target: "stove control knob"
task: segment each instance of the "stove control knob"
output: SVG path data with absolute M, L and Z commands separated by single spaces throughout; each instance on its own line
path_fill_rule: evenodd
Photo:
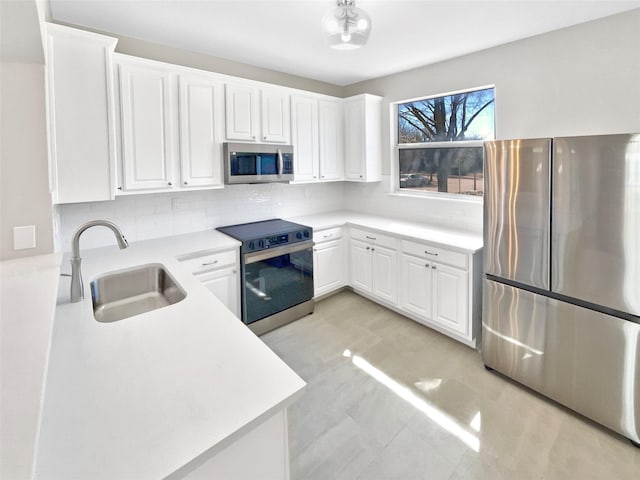
M 254 250 L 255 248 L 255 242 L 250 240 L 249 245 L 250 250 Z
M 303 236 L 302 232 L 296 232 L 296 235 L 295 235 L 298 240 L 301 240 Z
M 263 248 L 265 247 L 265 243 L 264 240 L 259 240 L 258 242 L 258 246 L 259 248 Z
M 304 231 L 304 236 L 305 238 L 309 238 L 310 236 L 310 232 L 308 231 Z

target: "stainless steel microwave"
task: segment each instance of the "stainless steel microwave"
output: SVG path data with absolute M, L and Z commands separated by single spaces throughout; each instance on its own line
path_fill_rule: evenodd
M 231 143 L 224 143 L 223 147 L 225 178 L 225 184 L 262 183 L 285 182 L 293 181 L 293 147 L 285 145 Z

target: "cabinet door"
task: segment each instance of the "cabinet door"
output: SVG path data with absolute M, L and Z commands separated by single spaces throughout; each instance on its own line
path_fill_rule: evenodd
M 209 291 L 210 291 L 235 315 L 239 317 L 240 313 L 239 302 L 239 284 L 237 271 L 235 267 L 229 267 L 196 276 Z
M 113 200 L 115 191 L 115 113 L 113 89 L 112 60 L 116 39 L 59 25 L 46 23 L 47 60 L 46 64 L 49 131 L 49 147 L 54 203 L 68 203 Z
M 262 141 L 266 142 L 289 143 L 290 135 L 290 110 L 289 103 L 290 95 L 280 90 L 272 89 L 263 89 L 261 93 L 261 109 L 262 131 Z
M 294 148 L 294 174 L 296 180 L 317 180 L 319 174 L 318 171 L 318 103 L 316 99 L 308 96 L 292 96 L 292 141 Z
M 397 303 L 397 251 L 375 245 L 371 247 L 372 253 L 373 272 L 372 273 L 373 280 L 372 285 L 372 293 L 380 298 L 392 303 Z
M 182 187 L 196 187 L 222 185 L 222 164 L 221 123 L 223 118 L 222 101 L 222 85 L 203 77 L 180 75 L 179 82 L 180 139 Z
M 344 104 L 345 138 L 345 178 L 355 180 L 365 180 L 365 147 L 365 127 L 364 122 L 365 110 L 365 104 L 360 101 L 352 101 Z
M 351 239 L 350 253 L 351 277 L 351 284 L 353 287 L 361 290 L 370 292 L 372 289 L 372 272 L 371 247 L 365 243 L 358 240 Z
M 430 262 L 410 255 L 402 254 L 402 282 L 401 307 L 406 310 L 427 320 L 431 320 L 432 316 L 432 271 Z
M 343 253 L 342 242 L 340 240 L 317 244 L 314 248 L 314 294 L 316 297 L 330 292 L 344 285 Z
M 226 128 L 226 139 L 231 140 L 256 141 L 258 126 L 258 107 L 257 103 L 258 97 L 258 89 L 248 86 L 227 84 L 225 88 Z
M 440 264 L 432 264 L 433 284 L 433 298 L 434 304 L 433 309 L 434 313 L 433 320 L 444 327 L 462 335 L 467 335 L 469 331 L 468 298 L 468 272 Z
M 343 120 L 343 109 L 340 103 L 332 101 L 322 100 L 319 104 L 319 174 L 321 180 L 335 180 L 343 178 L 344 174 L 344 157 Z
M 173 78 L 169 71 L 149 66 L 122 63 L 119 67 L 122 125 L 123 182 L 125 190 L 158 189 L 167 189 L 173 187 L 173 144 L 175 132 L 172 116 L 173 88 Z

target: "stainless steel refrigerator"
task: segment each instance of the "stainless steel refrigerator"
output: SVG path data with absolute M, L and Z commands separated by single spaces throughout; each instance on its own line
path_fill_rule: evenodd
M 484 364 L 635 441 L 640 442 L 640 134 L 612 135 L 485 142 L 484 253 L 482 356 Z

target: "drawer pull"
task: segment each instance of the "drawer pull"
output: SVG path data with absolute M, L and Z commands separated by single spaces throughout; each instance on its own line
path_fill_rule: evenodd
M 431 267 L 432 269 L 436 269 L 436 265 L 432 265 Z
M 367 237 L 365 238 L 372 240 L 376 240 L 376 237 L 365 236 Z
M 218 263 L 218 260 L 213 260 L 215 261 L 204 263 L 202 263 L 202 266 L 207 266 L 214 265 Z
M 369 250 L 372 248 L 368 246 L 367 245 L 366 249 Z
M 438 253 L 428 252 L 430 251 L 425 250 L 425 252 L 424 253 L 429 255 L 438 256 Z
M 322 238 L 329 238 L 333 237 L 333 234 L 327 234 L 322 236 L 324 237 Z
M 425 267 L 428 268 L 430 267 L 430 264 L 427 263 L 426 265 L 425 263 Z

